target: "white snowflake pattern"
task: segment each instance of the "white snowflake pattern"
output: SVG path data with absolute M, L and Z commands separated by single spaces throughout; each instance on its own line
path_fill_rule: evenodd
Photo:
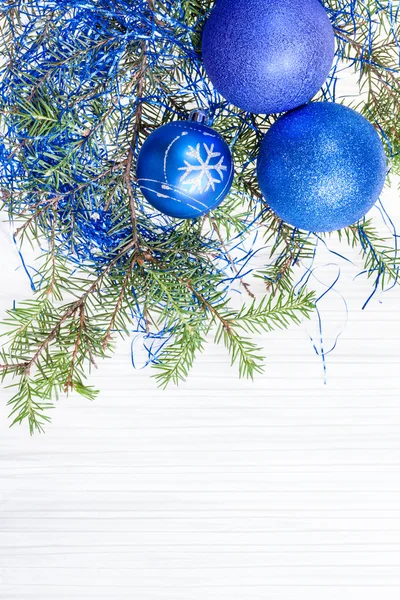
M 220 152 L 214 152 L 214 144 L 209 147 L 204 142 L 203 145 L 207 156 L 205 160 L 201 154 L 200 143 L 194 148 L 191 146 L 186 154 L 188 157 L 196 159 L 198 164 L 192 164 L 184 159 L 185 166 L 177 169 L 185 172 L 179 181 L 183 184 L 191 186 L 190 191 L 192 193 L 197 191 L 201 194 L 208 191 L 210 188 L 215 191 L 215 183 L 222 183 L 224 177 L 222 172 L 227 171 L 227 167 L 224 163 L 224 158 Z M 210 162 L 214 159 L 217 159 L 220 157 L 219 162 Z M 216 173 L 219 177 L 219 179 L 215 177 Z

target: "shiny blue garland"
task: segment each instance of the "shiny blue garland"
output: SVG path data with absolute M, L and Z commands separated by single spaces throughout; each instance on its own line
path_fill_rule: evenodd
M 190 97 L 193 105 L 207 110 L 212 121 L 232 114 L 232 131 L 228 132 L 233 149 L 243 125 L 251 126 L 262 139 L 261 124 L 256 125 L 249 114 L 239 112 L 224 101 L 212 88 L 203 74 L 201 58 L 193 45 L 193 37 L 205 16 L 199 16 L 199 23 L 191 28 L 185 22 L 183 3 L 179 0 L 164 0 L 163 26 L 144 0 L 37 0 L 29 3 L 30 9 L 34 8 L 36 16 L 24 14 L 27 2 L 15 0 L 1 8 L 12 26 L 11 13 L 17 9 L 25 26 L 16 39 L 12 64 L 4 67 L 0 81 L 0 95 L 5 106 L 12 108 L 21 90 L 27 89 L 38 80 L 46 81 L 48 88 L 63 93 L 63 103 L 59 102 L 57 92 L 52 98 L 58 119 L 66 125 L 62 131 L 31 137 L 22 164 L 11 150 L 29 136 L 28 130 L 21 129 L 15 119 L 8 119 L 0 147 L 0 187 L 5 190 L 22 193 L 17 207 L 14 200 L 9 212 L 27 212 L 39 209 L 35 195 L 24 191 L 25 168 L 34 175 L 38 165 L 48 164 L 49 169 L 70 151 L 75 151 L 77 168 L 72 182 L 56 187 L 43 181 L 42 189 L 49 199 L 57 197 L 57 222 L 62 225 L 57 232 L 58 252 L 67 254 L 78 264 L 90 264 L 97 268 L 108 262 L 128 233 L 129 225 L 124 214 L 125 201 L 119 192 L 114 196 L 112 209 L 105 210 L 102 200 L 105 191 L 101 182 L 96 182 L 96 174 L 107 168 L 113 169 L 112 155 L 98 133 L 97 144 L 85 144 L 84 134 L 68 129 L 69 117 L 79 115 L 93 118 L 93 99 L 98 98 L 99 102 L 112 98 L 121 116 L 115 139 L 127 129 L 139 102 L 143 101 L 159 109 L 160 123 L 173 118 L 186 118 L 187 114 L 169 102 L 169 92 L 160 87 L 156 95 L 146 96 L 130 104 L 131 111 L 126 110 L 127 99 L 121 92 L 125 78 L 132 77 L 132 73 L 121 74 L 116 67 L 127 49 L 141 40 L 146 40 L 149 65 L 170 65 L 178 48 L 190 70 L 180 67 L 181 88 L 174 96 Z M 321 2 L 326 7 L 335 29 L 338 45 L 335 64 L 323 91 L 326 100 L 333 101 L 337 98 L 337 75 L 344 66 L 340 63 L 348 43 L 342 32 L 351 25 L 355 34 L 357 29 L 359 0 L 338 0 L 334 11 L 326 0 Z M 226 292 L 241 278 L 252 271 L 249 263 L 256 252 L 257 234 L 254 230 L 254 213 L 248 216 L 248 230 L 230 244 L 229 254 L 235 251 L 234 270 L 231 257 L 224 249 L 220 250 L 219 267 L 225 274 Z M 146 218 L 140 219 L 140 234 L 144 239 L 159 236 L 173 240 L 174 221 L 153 214 L 144 206 L 136 188 L 137 199 L 143 215 L 151 220 L 152 227 L 146 227 Z M 146 364 L 157 360 L 158 353 L 171 335 L 171 331 L 163 331 L 156 335 L 147 335 L 143 315 L 138 307 L 134 317 L 136 324 L 135 331 L 143 337 L 147 355 Z M 369 19 L 369 35 L 365 42 L 365 51 L 349 67 L 363 68 L 373 41 L 374 21 L 363 6 L 363 19 Z M 394 33 L 400 18 L 399 2 L 377 2 L 379 10 L 384 11 Z M 47 19 L 53 24 L 50 46 L 34 35 L 38 23 Z M 65 55 L 82 52 L 82 59 L 71 73 Z M 83 188 L 83 201 L 72 211 L 75 190 Z M 64 15 L 59 23 L 51 22 L 53 11 Z M 383 272 L 375 274 L 374 291 L 377 291 Z M 381 130 L 391 155 L 394 151 L 385 132 Z M 51 222 L 42 223 L 44 233 L 51 230 Z M 255 159 L 249 156 L 243 170 Z M 369 242 L 362 233 L 362 241 L 367 247 Z M 322 343 L 315 346 L 324 355 Z M 136 158 L 139 148 L 133 148 Z M 137 367 L 133 351 L 132 362 Z M 264 210 L 260 202 L 259 213 Z

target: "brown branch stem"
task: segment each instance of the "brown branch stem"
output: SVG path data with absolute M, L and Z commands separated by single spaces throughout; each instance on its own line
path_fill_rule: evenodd
M 81 343 L 85 322 L 85 317 L 84 304 L 79 305 L 79 321 L 77 338 L 76 339 L 73 354 L 71 359 L 69 372 L 67 382 L 66 380 L 64 391 L 68 393 L 68 389 L 73 389 L 73 376 L 76 360 Z
M 136 213 L 135 198 L 131 180 L 132 169 L 135 150 L 138 138 L 141 131 L 141 124 L 143 111 L 142 100 L 144 95 L 146 78 L 146 72 L 148 64 L 146 50 L 146 41 L 143 41 L 142 48 L 142 55 L 137 80 L 136 96 L 137 98 L 137 106 L 135 114 L 135 121 L 133 134 L 131 140 L 126 163 L 125 174 L 125 181 L 128 195 L 131 218 L 133 240 L 136 248 L 139 249 L 139 245 L 137 227 L 137 218 Z

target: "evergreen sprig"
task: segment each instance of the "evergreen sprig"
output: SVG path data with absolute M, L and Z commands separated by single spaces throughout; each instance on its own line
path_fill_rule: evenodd
M 0 370 L 3 378 L 11 374 L 14 393 L 9 402 L 12 423 L 28 421 L 31 432 L 43 430 L 57 396 L 72 389 L 91 400 L 97 393 L 87 382 L 88 373 L 113 351 L 116 338 L 138 331 L 163 343 L 153 358 L 156 379 L 162 387 L 186 379 L 195 360 L 210 338 L 225 345 L 241 376 L 252 377 L 263 370 L 263 353 L 252 337 L 308 318 L 314 306 L 314 295 L 304 290 L 294 295 L 296 268 L 314 259 L 316 237 L 284 224 L 272 213 L 260 193 L 255 176 L 255 162 L 260 141 L 277 116 L 251 115 L 229 105 L 213 90 L 201 62 L 201 31 L 214 0 L 46 0 L 5 0 L 0 11 L 0 197 L 14 223 L 16 243 L 28 242 L 42 249 L 40 264 L 31 281 L 37 290 L 34 297 L 7 312 Z M 193 107 L 207 107 L 217 129 L 231 145 L 237 172 L 231 195 L 213 214 L 192 222 L 171 221 L 155 213 L 140 194 L 134 173 L 139 147 L 154 128 L 178 118 L 186 118 Z M 337 60 L 357 70 L 363 101 L 357 107 L 376 124 L 395 170 L 399 165 L 399 11 L 371 0 L 324 0 L 338 39 Z M 398 257 L 393 243 L 382 241 L 371 223 L 363 222 L 340 233 L 341 239 L 360 249 L 368 275 L 383 286 L 398 282 Z M 241 274 L 248 259 L 243 243 L 256 228 L 264 235 L 266 266 L 255 275 L 265 283 L 265 296 L 256 299 L 249 279 Z M 242 307 L 235 309 L 229 292 L 231 284 L 239 284 L 244 299 Z M 334 99 L 335 69 L 319 98 Z
M 400 258 L 396 243 L 392 244 L 390 240 L 383 239 L 371 221 L 372 220 L 366 220 L 338 232 L 339 239 L 346 239 L 347 243 L 353 248 L 358 248 L 364 263 L 365 272 L 369 278 L 373 278 L 375 288 L 381 287 L 382 291 L 390 285 L 397 285 L 399 282 Z

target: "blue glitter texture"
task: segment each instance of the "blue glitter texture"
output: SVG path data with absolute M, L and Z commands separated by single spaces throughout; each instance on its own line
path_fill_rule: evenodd
M 151 205 L 164 214 L 179 218 L 195 218 L 205 214 L 219 205 L 230 191 L 234 173 L 232 156 L 228 146 L 218 133 L 205 125 L 191 121 L 176 121 L 160 127 L 147 138 L 142 147 L 137 161 L 137 173 L 138 183 L 143 194 Z
M 335 46 L 334 33 L 328 15 L 318 0 L 237 0 L 233 2 L 226 0 L 218 0 L 216 6 L 205 26 L 203 34 L 203 59 L 207 73 L 215 87 L 228 101 L 247 111 L 263 114 L 280 113 L 297 107 L 309 101 L 319 90 L 327 78 L 334 59 Z
M 258 181 L 266 200 L 274 212 L 286 222 L 300 229 L 316 232 L 331 231 L 351 225 L 363 217 L 372 207 L 381 193 L 386 178 L 386 157 L 380 138 L 372 125 L 362 116 L 353 110 L 339 104 L 322 102 L 309 104 L 283 116 L 268 131 L 261 145 L 257 168 Z

